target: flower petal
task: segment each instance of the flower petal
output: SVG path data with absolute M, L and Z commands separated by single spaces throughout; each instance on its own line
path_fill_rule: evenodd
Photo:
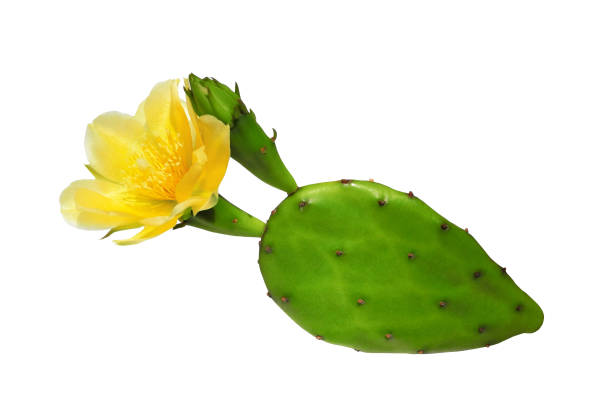
M 210 193 L 208 197 L 193 197 L 186 200 L 176 205 L 173 211 L 173 215 L 179 216 L 183 214 L 188 208 L 192 209 L 193 214 L 197 214 L 199 212 L 213 207 L 217 204 L 218 198 L 218 194 L 214 193 Z
M 86 153 L 92 169 L 105 178 L 119 183 L 123 181 L 126 174 L 132 170 L 146 140 L 144 126 L 131 116 L 117 112 L 108 112 L 97 117 L 87 128 L 85 140 Z
M 157 83 L 141 107 L 145 118 L 147 131 L 169 150 L 173 151 L 178 155 L 188 168 L 191 163 L 192 139 L 191 128 L 184 109 L 178 94 L 178 89 L 179 79 Z
M 177 224 L 178 217 L 170 217 L 167 221 L 159 225 L 150 226 L 146 226 L 138 233 L 132 237 L 127 239 L 121 240 L 115 240 L 114 242 L 119 245 L 129 245 L 136 244 L 155 237 L 173 228 Z
M 192 134 L 193 150 L 200 148 L 203 144 L 200 132 L 199 126 L 196 125 L 197 121 L 198 121 L 198 117 L 194 110 L 190 100 L 188 100 L 186 104 L 188 113 L 190 120 Z M 188 80 L 185 80 L 187 88 L 189 85 Z
M 111 228 L 105 235 L 100 238 L 101 239 L 105 239 L 117 232 L 141 227 L 142 225 L 138 223 L 133 223 L 135 224 L 128 224 L 116 227 Z
M 203 141 L 204 146 L 198 149 L 194 150 L 192 157 L 192 164 L 190 169 L 183 177 L 177 186 L 176 191 L 176 201 L 181 202 L 193 197 L 198 197 L 207 198 L 213 193 L 217 192 L 219 185 L 225 174 L 230 156 L 230 131 L 229 127 L 211 115 L 204 115 L 197 118 L 196 126 L 198 127 Z
M 192 164 L 190 168 L 177 185 L 176 188 L 176 201 L 181 202 L 187 200 L 192 197 L 192 195 L 194 188 L 200 179 L 204 177 L 205 165 L 208 159 L 203 146 L 192 152 Z
M 136 196 L 131 193 L 122 185 L 99 179 L 97 180 L 81 180 L 74 182 L 62 192 L 60 197 L 61 211 L 66 221 L 75 226 L 87 229 L 103 229 L 123 226 L 136 223 L 142 224 L 144 219 L 163 216 L 168 217 L 171 213 L 175 203 L 171 201 L 150 200 L 144 197 Z
M 63 191 L 60 197 L 61 212 L 67 222 L 76 227 L 88 229 L 104 229 L 135 222 L 139 218 L 118 208 L 111 212 L 99 209 L 107 206 L 105 195 L 113 192 L 111 191 L 122 189 L 119 185 L 108 182 L 95 180 L 80 180 L 73 183 Z M 86 197 L 88 192 L 98 196 Z M 99 197 L 101 202 L 97 202 Z M 85 191 L 85 197 L 82 195 Z
M 205 165 L 205 178 L 202 182 L 196 189 L 202 191 L 217 191 L 220 184 L 226 172 L 230 156 L 230 127 L 214 117 L 210 115 L 204 115 L 199 117 L 196 124 L 199 128 L 208 159 Z

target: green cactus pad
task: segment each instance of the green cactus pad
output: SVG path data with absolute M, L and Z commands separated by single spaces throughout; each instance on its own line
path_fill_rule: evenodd
M 504 268 L 492 261 L 470 234 L 438 214 L 411 193 L 403 193 L 374 182 L 342 180 L 303 187 L 288 197 L 273 211 L 260 244 L 260 268 L 271 298 L 298 324 L 318 339 L 368 352 L 432 353 L 463 350 L 493 345 L 518 334 L 537 331 L 543 321 L 543 313 L 539 306 L 513 282 Z

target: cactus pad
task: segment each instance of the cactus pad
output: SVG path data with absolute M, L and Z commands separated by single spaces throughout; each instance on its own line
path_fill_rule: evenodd
M 537 331 L 543 321 L 543 312 L 535 302 L 516 285 L 501 266 L 493 262 L 471 235 L 439 215 L 411 193 L 403 193 L 374 182 L 342 180 L 303 187 L 288 197 L 273 211 L 260 244 L 260 268 L 271 298 L 298 324 L 318 339 L 368 352 L 430 353 L 463 350 L 491 345 L 521 333 Z

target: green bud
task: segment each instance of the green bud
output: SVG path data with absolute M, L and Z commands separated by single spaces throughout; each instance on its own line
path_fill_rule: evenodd
M 254 112 L 247 109 L 241 98 L 239 89 L 236 83 L 234 90 L 210 77 L 200 78 L 191 73 L 188 79 L 189 85 L 185 88 L 185 92 L 196 115 L 200 116 L 207 114 L 212 115 L 230 127 L 230 143 L 231 157 L 237 161 L 257 177 L 268 184 L 289 193 L 296 191 L 298 187 L 293 177 L 283 163 L 280 157 L 275 143 L 276 139 L 276 130 L 274 130 L 272 138 L 268 137 L 257 121 Z M 195 223 L 192 217 L 191 222 Z
M 248 112 L 245 106 L 242 102 L 238 93 L 233 91 L 228 87 L 213 78 L 206 77 L 202 79 L 193 74 L 189 74 L 189 82 L 190 90 L 185 90 L 195 112 L 198 116 L 208 114 L 214 116 L 226 124 L 233 125 L 234 121 L 242 114 Z

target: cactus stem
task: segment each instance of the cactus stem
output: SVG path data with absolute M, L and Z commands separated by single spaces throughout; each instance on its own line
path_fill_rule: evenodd
M 349 179 L 342 179 L 339 181 L 343 184 L 348 184 L 352 181 Z
M 266 246 L 264 249 L 265 252 L 269 254 L 270 253 L 272 252 L 272 248 L 270 246 Z
M 387 202 L 384 200 L 378 200 L 378 205 L 382 207 L 383 206 L 385 206 Z
M 409 198 L 413 198 L 414 196 L 413 192 L 411 191 L 410 190 L 407 194 L 407 195 Z
M 502 272 L 504 264 L 494 262 L 464 228 L 432 210 L 417 195 L 410 199 L 407 193 L 390 189 L 380 184 L 368 182 L 366 178 L 363 182 L 353 179 L 344 184 L 340 180 L 303 187 L 276 207 L 277 213 L 268 220 L 268 228 L 258 252 L 261 272 L 274 303 L 313 337 L 324 333 L 324 341 L 368 352 L 426 354 L 484 347 L 488 342 L 492 345 L 521 333 L 534 331 L 542 324 L 543 313 L 536 303 Z M 243 215 L 233 214 L 222 219 L 235 228 L 240 227 L 229 222 L 236 216 L 241 226 L 248 219 Z M 275 149 L 274 145 L 258 144 L 253 149 L 256 155 L 259 146 L 268 146 L 268 156 L 259 157 L 267 160 Z M 378 200 L 386 200 L 385 208 L 379 207 Z M 286 296 L 289 301 L 284 303 L 280 296 Z
M 444 224 L 440 224 L 442 225 L 440 226 L 442 230 L 448 230 L 449 226 L 445 223 L 442 223 Z
M 361 350 L 356 348 L 353 349 L 357 352 L 361 352 Z
M 283 296 L 282 298 L 281 296 L 281 301 L 284 303 L 288 303 L 289 301 L 289 299 L 287 297 Z

